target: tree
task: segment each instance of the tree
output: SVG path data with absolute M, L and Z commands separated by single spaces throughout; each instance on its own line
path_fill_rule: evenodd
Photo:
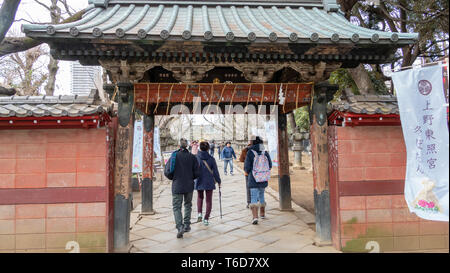
M 295 122 L 297 126 L 299 132 L 302 131 L 309 131 L 310 129 L 310 123 L 308 107 L 310 106 L 304 106 L 295 110 L 294 111 Z
M 4 79 L 4 85 L 13 87 L 17 91 L 17 95 L 38 95 L 42 85 L 48 78 L 48 74 L 45 69 L 42 69 L 45 65 L 43 58 L 48 54 L 44 49 L 43 44 L 23 52 L 17 52 L 4 57 L 0 65 L 0 78 Z
M 8 63 L 12 61 L 13 67 L 9 68 L 4 66 L 1 68 L 10 70 L 1 74 L 9 74 L 10 80 L 6 79 L 5 81 L 13 82 L 10 78 L 16 78 L 14 85 L 20 87 L 21 94 L 37 94 L 41 87 L 45 82 L 45 95 L 53 95 L 55 90 L 56 76 L 59 68 L 57 61 L 41 46 L 42 42 L 26 37 L 21 37 L 16 33 L 11 33 L 13 36 L 4 37 L 15 20 L 15 16 L 21 0 L 5 0 L 0 9 L 0 58 Z M 51 24 L 67 23 L 80 19 L 85 10 L 76 13 L 68 4 L 66 0 L 46 0 L 50 3 L 45 3 L 39 0 L 35 0 L 36 3 L 42 6 L 50 12 Z M 39 53 L 43 53 L 38 56 L 47 56 L 49 60 L 48 63 L 46 77 L 43 77 L 43 72 L 35 70 L 33 65 L 27 65 L 28 60 L 38 59 L 35 54 Z M 18 78 L 26 80 L 22 83 L 17 83 Z M 19 54 L 19 52 L 31 50 L 29 53 Z M 26 71 L 22 70 L 29 67 L 32 70 Z M 23 77 L 24 73 L 30 76 Z M 39 75 L 30 75 L 37 72 Z M 31 88 L 29 91 L 22 88 Z M 34 79 L 31 85 L 30 79 Z M 36 46 L 40 49 L 35 50 Z
M 368 1 L 340 0 L 339 3 L 343 12 L 348 20 L 363 27 L 379 30 L 395 32 L 415 32 L 419 33 L 419 38 L 414 44 L 403 47 L 396 54 L 394 62 L 390 64 L 390 68 L 411 66 L 415 62 L 417 58 L 422 57 L 427 60 L 434 61 L 448 54 L 449 36 L 449 0 L 428 1 L 424 0 L 418 1 L 395 0 L 381 1 L 379 5 L 375 6 Z M 342 71 L 338 71 L 334 76 L 334 82 L 342 83 L 348 81 L 348 75 L 350 75 L 353 81 L 349 83 L 347 87 L 357 87 L 359 93 L 364 94 L 372 93 L 381 88 L 381 93 L 384 93 L 387 89 L 383 82 L 391 78 L 383 75 L 383 67 L 386 65 L 360 65 L 356 68 L 352 69 L 347 69 L 347 74 Z M 341 76 L 345 78 L 342 79 L 336 79 Z
M 4 1 L 0 9 L 0 42 L 2 42 L 11 26 L 14 21 L 18 7 L 20 3 L 20 0 L 4 0 Z

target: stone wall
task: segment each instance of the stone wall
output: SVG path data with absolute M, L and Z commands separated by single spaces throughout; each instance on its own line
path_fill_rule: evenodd
M 109 175 L 107 129 L 45 129 L 23 130 L 0 130 L 0 252 L 69 252 L 66 248 L 67 242 L 74 241 L 78 243 L 81 252 L 107 252 L 109 247 L 108 236 L 108 183 Z
M 332 233 L 333 243 L 336 248 L 351 252 L 366 252 L 366 244 L 370 241 L 378 242 L 381 252 L 449 252 L 448 240 L 449 227 L 448 222 L 429 221 L 420 218 L 409 212 L 403 194 L 406 169 L 406 151 L 401 126 L 376 126 L 342 127 L 330 126 L 329 131 L 330 176 L 330 191 L 333 196 L 330 200 L 332 213 Z

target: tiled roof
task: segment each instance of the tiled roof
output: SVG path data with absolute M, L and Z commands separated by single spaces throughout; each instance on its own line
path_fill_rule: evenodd
M 108 111 L 108 107 L 103 105 L 99 105 L 95 95 L 97 93 L 92 91 L 89 96 L 21 96 L 0 97 L 0 117 L 27 117 L 31 116 L 36 117 L 50 116 L 57 117 L 62 117 L 66 116 L 73 117 L 98 114 Z
M 358 114 L 399 114 L 398 104 L 395 96 L 389 95 L 353 95 L 349 89 L 344 91 L 340 101 L 332 102 L 331 103 L 328 108 L 329 112 L 335 110 L 342 112 L 348 112 Z
M 390 44 L 405 41 L 410 42 L 418 38 L 418 33 L 393 33 L 373 30 L 353 25 L 344 18 L 342 14 L 336 11 L 336 1 L 203 1 L 147 1 L 137 0 L 131 1 L 117 0 L 103 1 L 95 0 L 88 8 L 87 12 L 81 20 L 69 23 L 56 25 L 29 24 L 23 26 L 23 31 L 27 33 L 33 32 L 34 36 L 89 39 L 95 38 L 137 40 L 182 40 L 205 41 L 230 41 L 247 43 L 256 41 L 318 43 L 347 43 L 366 44 L 379 43 Z

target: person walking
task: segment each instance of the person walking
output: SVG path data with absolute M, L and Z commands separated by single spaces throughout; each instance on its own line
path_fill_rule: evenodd
M 187 150 L 187 140 L 182 138 L 180 141 L 180 149 L 176 151 L 175 165 L 173 173 L 172 192 L 172 200 L 173 212 L 178 233 L 177 234 L 177 238 L 182 238 L 184 232 L 188 232 L 191 230 L 190 226 L 191 222 L 192 200 L 194 188 L 194 180 L 198 178 L 200 174 L 200 171 L 197 158 Z M 184 218 L 181 209 L 181 208 L 184 201 Z
M 250 188 L 248 186 L 248 174 L 246 173 L 244 173 L 245 177 L 247 201 L 247 205 L 246 208 L 249 208 L 249 206 L 251 202 Z M 243 148 L 240 155 L 239 161 L 243 163 L 244 163 L 246 158 L 249 147 L 252 146 L 252 140 L 250 140 L 250 141 L 247 146 L 248 147 Z
M 236 155 L 233 148 L 231 146 L 231 142 L 228 141 L 222 151 L 221 156 L 221 157 L 224 162 L 224 174 L 227 175 L 227 166 L 229 163 L 230 167 L 230 174 L 233 175 L 233 158 L 236 159 L 237 159 Z
M 221 160 L 221 153 L 223 146 L 223 142 L 219 142 L 218 145 L 218 152 L 219 160 Z
M 259 201 L 260 215 L 261 219 L 265 219 L 265 210 L 266 204 L 264 196 L 265 189 L 268 185 L 268 181 L 270 178 L 270 171 L 272 167 L 272 164 L 270 156 L 268 152 L 264 150 L 263 142 L 261 138 L 257 136 L 252 142 L 253 145 L 249 147 L 244 165 L 244 170 L 248 177 L 248 184 L 250 189 L 251 199 L 250 208 L 252 212 L 252 218 L 253 216 L 252 224 L 258 224 L 258 203 Z
M 200 150 L 197 156 L 198 163 L 200 167 L 200 173 L 199 177 L 195 180 L 195 189 L 198 193 L 197 206 L 198 215 L 197 222 L 203 221 L 203 225 L 208 226 L 209 224 L 209 219 L 212 207 L 212 200 L 213 192 L 216 188 L 214 183 L 218 183 L 218 187 L 221 188 L 221 181 L 217 166 L 216 161 L 208 152 L 210 148 L 208 142 L 200 142 Z M 203 201 L 206 196 L 206 209 L 204 218 L 202 214 Z
M 197 140 L 193 140 L 195 141 L 192 141 L 191 146 L 191 153 L 194 155 L 196 155 L 198 152 L 199 145 Z
M 209 146 L 209 151 L 211 156 L 214 157 L 215 146 L 215 142 L 216 141 L 212 140 L 210 145 Z

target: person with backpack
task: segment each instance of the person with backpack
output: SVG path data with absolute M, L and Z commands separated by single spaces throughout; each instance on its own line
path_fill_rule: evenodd
M 233 148 L 231 146 L 231 142 L 228 141 L 222 151 L 221 156 L 221 157 L 224 162 L 224 174 L 227 175 L 227 166 L 229 163 L 230 167 L 230 174 L 233 175 L 233 156 L 235 160 L 237 158 Z
M 172 185 L 172 204 L 177 232 L 177 238 L 182 238 L 184 233 L 190 231 L 192 204 L 192 200 L 194 188 L 194 180 L 200 176 L 200 170 L 196 157 L 187 150 L 188 145 L 187 140 L 182 138 L 180 141 L 180 148 L 172 154 L 165 167 L 164 174 L 168 179 L 173 180 Z M 184 201 L 184 218 L 181 210 Z
M 270 156 L 268 152 L 264 150 L 263 140 L 257 136 L 252 142 L 253 145 L 249 147 L 244 164 L 244 170 L 248 177 L 248 184 L 250 189 L 251 199 L 250 208 L 252 212 L 252 218 L 253 216 L 252 224 L 258 224 L 258 206 L 260 209 L 260 215 L 262 219 L 265 219 L 265 210 L 266 204 L 264 196 L 265 189 L 268 185 L 268 181 L 270 178 L 270 171 L 272 167 L 272 164 Z
M 216 189 L 215 185 L 217 182 L 219 189 L 221 186 L 221 181 L 217 166 L 216 161 L 208 152 L 210 148 L 208 142 L 200 142 L 200 150 L 197 155 L 197 159 L 199 164 L 200 174 L 195 183 L 195 189 L 198 193 L 197 206 L 198 215 L 197 222 L 201 222 L 203 218 L 203 225 L 208 226 L 209 224 L 209 219 L 212 207 L 212 202 L 213 190 Z M 203 201 L 205 198 L 206 194 L 206 209 L 204 217 L 203 217 L 202 212 Z

